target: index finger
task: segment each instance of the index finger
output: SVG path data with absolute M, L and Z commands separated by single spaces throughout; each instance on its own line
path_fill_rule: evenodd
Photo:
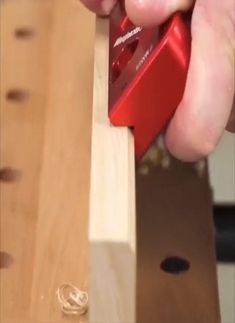
M 234 19 L 233 0 L 197 0 L 195 6 L 192 21 L 192 47 L 191 58 L 185 92 L 182 100 L 172 120 L 168 129 L 166 139 L 167 145 L 172 154 L 180 159 L 188 161 L 193 161 L 208 155 L 214 150 L 222 135 L 229 119 L 232 109 L 234 90 Z

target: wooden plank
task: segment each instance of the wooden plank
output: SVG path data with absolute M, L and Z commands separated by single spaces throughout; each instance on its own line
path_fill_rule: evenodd
M 209 165 L 210 179 L 213 191 L 213 198 L 215 204 L 235 204 L 235 150 L 235 138 L 234 134 L 229 132 L 225 131 L 221 140 L 219 144 L 213 154 L 209 158 Z
M 89 290 L 90 300 L 90 323 L 135 323 L 135 278 L 136 262 L 135 239 L 135 204 L 134 181 L 134 162 L 133 139 L 128 129 L 112 127 L 108 120 L 108 102 L 107 98 L 108 84 L 108 21 L 103 19 L 97 19 L 96 30 L 93 113 L 92 134 L 92 152 L 90 206 L 89 240 L 90 246 L 90 286 Z
M 156 149 L 152 148 L 146 158 L 137 165 L 136 173 L 134 177 L 133 143 L 128 130 L 123 128 L 113 128 L 108 121 L 107 101 L 108 93 L 108 21 L 98 19 L 96 28 L 95 61 L 92 139 L 92 153 L 89 238 L 90 248 L 90 323 L 127 323 L 131 322 L 166 323 L 219 323 L 219 308 L 213 230 L 211 200 L 206 164 L 202 162 L 195 164 L 186 164 L 169 157 L 160 138 Z M 136 179 L 136 215 L 134 189 Z M 137 233 L 133 228 L 137 216 Z M 133 247 L 129 248 L 131 239 Z M 137 270 L 137 277 L 135 271 L 135 265 Z
M 1 168 L 2 172 L 1 189 L 1 248 L 3 259 L 1 273 L 1 323 L 57 323 L 77 321 L 77 317 L 72 318 L 62 315 L 55 294 L 58 287 L 65 283 L 71 283 L 82 289 L 87 289 L 87 228 L 90 158 L 90 135 L 92 94 L 94 16 L 85 9 L 78 2 L 57 0 L 53 1 L 20 1 L 1 2 L 1 69 L 2 76 L 1 91 Z M 14 37 L 14 30 L 19 27 L 26 27 L 33 30 L 33 35 Z M 12 167 L 20 172 L 15 181 L 7 182 L 7 174 L 5 167 Z M 6 94 L 9 89 L 24 89 L 28 95 L 21 100 L 17 91 L 10 95 L 11 99 L 6 99 Z
M 222 322 L 225 323 L 230 323 L 235 322 L 235 310 L 234 306 L 235 302 L 235 263 L 225 264 L 220 263 L 218 266 L 219 291 L 221 310 Z

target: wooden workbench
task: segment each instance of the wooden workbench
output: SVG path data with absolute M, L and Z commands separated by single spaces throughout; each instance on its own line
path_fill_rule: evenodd
M 56 296 L 57 288 L 67 282 L 89 292 L 89 323 L 218 323 L 219 319 L 212 223 L 210 211 L 211 198 L 208 186 L 206 167 L 201 168 L 196 165 L 186 165 L 170 158 L 170 164 L 166 167 L 153 154 L 140 165 L 134 162 L 133 137 L 128 129 L 111 127 L 107 117 L 107 102 L 108 22 L 99 18 L 95 28 L 95 17 L 74 0 L 45 0 L 41 1 L 21 0 L 1 1 L 1 167 L 0 171 L 1 189 L 1 323 L 47 323 L 88 322 L 88 317 L 65 316 L 61 312 Z M 93 68 L 94 54 L 95 60 L 93 92 Z M 92 114 L 92 100 L 94 91 Z
M 87 230 L 90 157 L 90 143 L 93 67 L 94 16 L 82 7 L 78 1 L 68 0 L 45 1 L 15 0 L 1 2 L 1 166 L 1 323 L 60 323 L 71 322 L 71 318 L 63 316 L 56 298 L 56 289 L 64 283 L 71 283 L 82 289 L 87 289 Z

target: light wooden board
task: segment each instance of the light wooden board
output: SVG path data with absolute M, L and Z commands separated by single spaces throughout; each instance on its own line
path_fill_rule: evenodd
M 90 245 L 90 323 L 173 323 L 219 323 L 220 319 L 216 275 L 216 263 L 213 236 L 212 207 L 206 164 L 184 164 L 170 158 L 170 164 L 166 167 L 157 160 L 163 152 L 157 150 L 138 165 L 136 171 L 134 165 L 133 141 L 129 132 L 126 128 L 115 128 L 110 125 L 108 116 L 108 21 L 98 19 L 96 27 L 95 60 L 92 138 L 89 241 Z M 179 256 L 189 261 L 188 271 L 175 274 L 164 272 L 161 268 L 161 262 L 168 257 Z
M 225 132 L 219 144 L 213 154 L 209 157 L 209 161 L 210 179 L 213 192 L 214 203 L 219 204 L 235 204 L 235 134 L 231 133 L 225 131 Z
M 92 135 L 92 154 L 91 177 L 90 208 L 89 242 L 90 246 L 90 286 L 89 290 L 90 298 L 90 323 L 135 323 L 135 281 L 136 259 L 135 241 L 136 237 L 135 228 L 134 158 L 133 139 L 128 129 L 112 127 L 108 119 L 108 45 L 108 21 L 103 19 L 97 19 L 96 30 L 95 53 L 94 88 Z
M 219 288 L 219 292 L 221 309 L 222 323 L 231 323 L 235 322 L 235 265 L 234 263 L 232 264 L 219 264 L 218 267 Z
M 134 322 L 163 323 L 189 323 L 219 323 L 220 319 L 216 271 L 216 262 L 213 235 L 212 208 L 206 163 L 186 164 L 169 157 L 161 144 L 138 165 L 134 176 L 133 143 L 128 130 L 124 128 L 113 128 L 108 121 L 108 21 L 98 19 L 96 29 L 95 62 L 92 137 L 90 213 L 89 238 L 90 244 L 90 323 L 130 323 Z M 189 262 L 188 270 L 175 274 L 163 271 L 161 265 L 163 260 L 173 256 L 182 257 Z M 163 162 L 164 157 L 170 159 L 167 167 Z M 134 207 L 136 189 L 136 214 Z M 129 242 L 136 240 L 136 245 Z M 132 229 L 136 224 L 136 232 Z M 136 188 L 134 178 L 136 176 Z
M 9 254 L 9 258 L 5 255 L 1 260 L 1 271 L 1 323 L 48 323 L 77 322 L 77 317 L 71 318 L 62 315 L 55 295 L 57 289 L 61 284 L 70 282 L 82 289 L 87 289 L 87 225 L 90 163 L 90 135 L 92 96 L 94 17 L 76 1 L 71 0 L 39 1 L 1 1 L 1 159 L 1 171 L 7 166 L 17 170 L 22 174 L 12 181 L 1 180 L 1 251 Z M 31 28 L 34 35 L 15 38 L 15 28 Z M 13 100 L 7 100 L 6 95 L 10 89 L 23 89 L 28 97 L 21 100 L 18 93 L 13 92 Z

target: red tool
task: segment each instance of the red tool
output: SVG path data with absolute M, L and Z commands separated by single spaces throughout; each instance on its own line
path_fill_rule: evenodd
M 144 29 L 133 25 L 126 15 L 122 3 L 119 3 L 113 10 L 110 20 L 110 51 L 109 74 L 109 117 L 112 124 L 118 126 L 127 126 L 132 128 L 135 140 L 135 149 L 137 158 L 140 158 L 146 151 L 157 135 L 166 125 L 174 113 L 182 97 L 184 90 L 190 54 L 190 44 L 191 40 L 188 20 L 179 13 L 175 14 L 168 22 L 159 28 Z

